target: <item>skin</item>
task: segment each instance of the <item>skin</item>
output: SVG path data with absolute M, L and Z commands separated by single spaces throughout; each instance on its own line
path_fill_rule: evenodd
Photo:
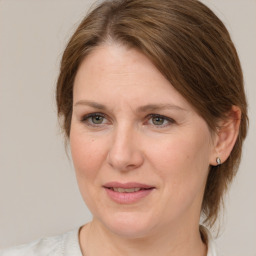
M 206 248 L 201 239 L 198 226 L 203 195 L 210 163 L 216 164 L 217 151 L 222 147 L 218 136 L 213 136 L 204 120 L 198 115 L 194 109 L 173 87 L 156 68 L 147 57 L 135 49 L 129 49 L 113 43 L 100 46 L 93 50 L 82 62 L 75 79 L 73 99 L 74 104 L 71 124 L 70 139 L 71 150 L 78 183 L 82 196 L 93 216 L 92 222 L 81 228 L 80 235 L 80 244 L 84 255 L 180 255 L 206 255 Z M 155 188 L 148 196 L 132 204 L 119 204 L 110 199 L 103 187 L 105 183 L 114 181 L 124 182 L 137 182 L 149 185 Z M 161 115 L 160 119 L 153 115 Z

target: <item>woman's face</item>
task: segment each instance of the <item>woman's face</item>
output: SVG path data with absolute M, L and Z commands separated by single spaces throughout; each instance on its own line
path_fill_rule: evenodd
M 88 56 L 83 61 L 77 73 L 74 85 L 73 112 L 71 124 L 70 141 L 72 156 L 79 186 L 82 196 L 94 217 L 94 222 L 98 223 L 108 230 L 117 234 L 130 237 L 142 237 L 151 233 L 174 227 L 185 227 L 189 228 L 193 225 L 198 225 L 203 194 L 208 172 L 209 165 L 215 156 L 213 139 L 206 123 L 195 111 L 192 107 L 173 87 L 146 57 L 137 50 L 115 45 L 104 45 L 97 48 Z

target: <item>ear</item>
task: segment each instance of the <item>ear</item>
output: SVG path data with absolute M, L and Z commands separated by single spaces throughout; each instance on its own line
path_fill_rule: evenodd
M 217 157 L 219 157 L 221 161 L 221 164 L 225 162 L 229 156 L 235 144 L 239 131 L 241 116 L 241 112 L 240 108 L 236 106 L 232 106 L 231 110 L 227 113 L 227 115 L 225 119 L 219 122 L 217 132 L 215 136 L 213 153 L 210 160 L 210 164 L 213 165 L 218 165 L 216 161 Z

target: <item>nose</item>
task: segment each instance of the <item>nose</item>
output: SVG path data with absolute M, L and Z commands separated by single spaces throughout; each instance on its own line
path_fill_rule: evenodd
M 131 128 L 125 127 L 121 128 L 121 127 L 116 129 L 116 130 L 113 134 L 110 147 L 107 158 L 108 163 L 113 168 L 119 171 L 127 171 L 136 169 L 142 165 L 144 161 L 144 156 L 138 141 L 139 137 L 138 131 Z

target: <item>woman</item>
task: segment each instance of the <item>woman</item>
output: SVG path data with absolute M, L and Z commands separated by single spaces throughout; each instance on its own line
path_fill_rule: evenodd
M 204 220 L 205 225 L 212 226 L 216 220 L 224 193 L 235 174 L 240 160 L 242 145 L 247 129 L 247 109 L 241 68 L 237 54 L 227 30 L 221 21 L 203 4 L 194 0 L 124 0 L 103 2 L 83 20 L 69 42 L 63 55 L 58 83 L 56 96 L 59 115 L 63 123 L 63 128 L 70 145 L 78 183 L 83 199 L 92 213 L 93 220 L 79 229 L 61 236 L 40 240 L 28 245 L 5 251 L 1 255 L 172 255 L 218 255 L 210 234 L 205 227 L 199 225 L 200 215 Z

